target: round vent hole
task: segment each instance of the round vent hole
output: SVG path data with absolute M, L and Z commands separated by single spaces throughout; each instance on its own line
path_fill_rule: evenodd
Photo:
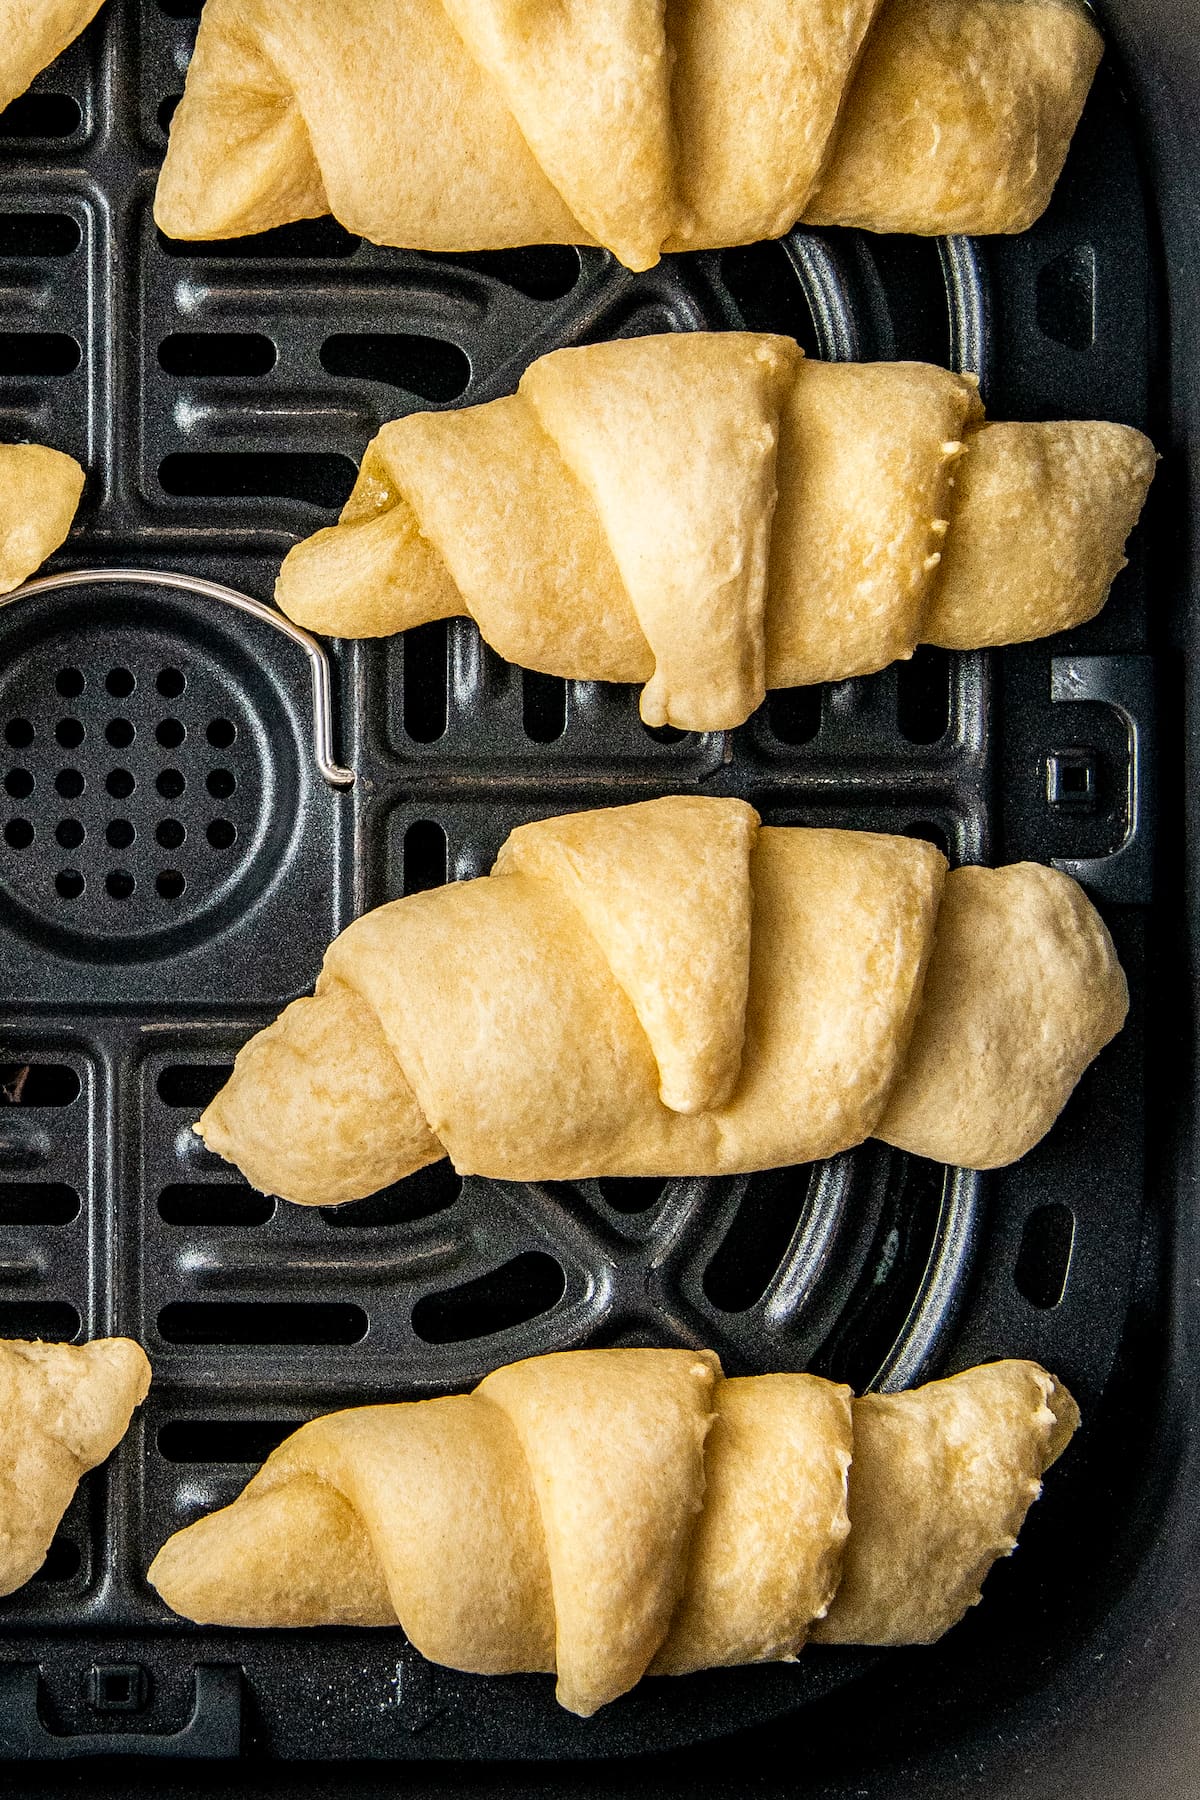
M 21 768 L 8 770 L 4 778 L 4 787 L 7 794 L 16 799 L 26 798 L 32 793 L 34 785 L 33 777 L 29 771 Z
M 155 734 L 156 740 L 161 747 L 175 749 L 184 742 L 186 731 L 184 724 L 180 720 L 170 718 L 161 721 L 156 728 Z
M 236 839 L 236 828 L 230 820 L 218 819 L 211 822 L 207 828 L 206 834 L 209 844 L 216 850 L 228 849 Z
M 185 828 L 180 820 L 169 818 L 162 821 L 158 826 L 155 833 L 156 840 L 161 847 L 168 849 L 178 848 L 184 842 L 186 834 Z
M 85 832 L 82 824 L 78 819 L 69 818 L 60 821 L 55 830 L 55 839 L 63 849 L 75 849 L 84 841 Z
M 78 668 L 68 667 L 58 671 L 55 680 L 55 690 L 62 698 L 76 698 L 83 692 L 85 683 L 84 675 Z
M 78 718 L 68 717 L 59 721 L 55 728 L 55 738 L 59 745 L 65 748 L 77 748 L 83 741 L 85 733 L 83 724 Z
M 166 698 L 176 698 L 183 693 L 186 685 L 186 679 L 182 671 L 176 668 L 169 667 L 161 670 L 156 677 L 156 688 L 158 693 Z
M 135 842 L 136 833 L 132 822 L 126 819 L 117 819 L 110 822 L 106 828 L 105 836 L 107 844 L 113 848 L 120 849 L 127 848 Z
M 31 722 L 22 718 L 16 718 L 8 721 L 5 726 L 4 735 L 6 743 L 14 748 L 25 748 L 33 742 L 34 732 Z
M 136 735 L 133 723 L 126 718 L 117 718 L 108 722 L 105 729 L 105 740 L 115 748 L 125 748 L 132 744 Z
M 111 771 L 106 779 L 105 785 L 107 793 L 114 798 L 126 798 L 133 793 L 136 783 L 133 775 L 129 770 L 117 768 Z
M 209 794 L 216 799 L 226 799 L 234 793 L 236 786 L 236 780 L 232 770 L 218 768 L 210 771 L 206 778 L 206 787 Z
M 106 692 L 115 697 L 126 697 L 133 692 L 136 684 L 135 677 L 128 668 L 118 667 L 109 671 L 105 681 Z
M 122 901 L 128 899 L 135 890 L 135 879 L 127 870 L 117 869 L 109 872 L 105 879 L 105 890 L 111 898 Z
M 79 797 L 85 789 L 85 780 L 81 771 L 71 768 L 65 768 L 58 772 L 54 780 L 55 790 L 61 797 L 71 799 Z
M 232 745 L 237 735 L 234 722 L 225 718 L 218 718 L 210 721 L 206 732 L 207 742 L 215 748 L 225 749 Z
M 163 899 L 172 900 L 179 898 L 183 893 L 186 885 L 184 877 L 180 871 L 170 869 L 161 871 L 156 878 L 155 886 L 158 893 Z
M 186 784 L 184 775 L 177 769 L 169 768 L 161 772 L 156 779 L 156 790 L 162 798 L 170 800 L 177 799 L 183 794 Z
M 85 882 L 81 873 L 73 869 L 64 869 L 56 875 L 54 885 L 56 891 L 61 898 L 70 900 L 78 898 L 84 892 Z
M 34 836 L 33 826 L 28 820 L 18 818 L 9 821 L 4 828 L 4 840 L 10 848 L 21 850 L 26 848 L 32 843 Z

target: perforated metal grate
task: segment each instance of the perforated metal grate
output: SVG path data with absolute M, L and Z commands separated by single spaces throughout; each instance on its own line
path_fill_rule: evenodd
M 54 646 L 38 646 L 9 664 L 0 680 L 0 729 L 8 755 L 0 784 L 4 793 L 4 892 L 32 930 L 42 928 L 58 939 L 136 943 L 197 916 L 235 879 L 262 836 L 261 721 L 251 719 L 244 697 L 186 645 L 144 630 L 83 630 L 68 639 L 75 662 L 62 664 Z
M 1126 831 L 1127 743 L 1111 708 L 1051 702 L 1048 660 L 1061 649 L 1126 656 L 1146 643 L 1141 546 L 1104 615 L 1069 642 L 987 657 L 927 652 L 874 678 L 778 694 L 738 733 L 647 732 L 633 692 L 513 670 L 462 620 L 343 650 L 336 662 L 341 756 L 359 775 L 352 793 L 333 793 L 311 768 L 307 673 L 291 645 L 209 601 L 123 589 L 34 598 L 0 613 L 0 1333 L 75 1336 L 125 1330 L 147 1344 L 158 1378 L 125 1446 L 82 1486 L 40 1580 L 0 1605 L 0 1660 L 42 1666 L 42 1714 L 61 1731 L 170 1732 L 189 1716 L 199 1662 L 238 1664 L 253 1695 L 251 1748 L 261 1756 L 572 1754 L 680 1742 L 785 1710 L 860 1671 L 833 1652 L 780 1667 L 653 1683 L 586 1725 L 557 1713 L 545 1680 L 477 1681 L 420 1665 L 397 1632 L 290 1637 L 196 1631 L 167 1616 L 141 1575 L 167 1532 L 234 1496 L 260 1458 L 299 1421 L 336 1405 L 463 1386 L 508 1358 L 584 1341 L 711 1344 L 731 1371 L 809 1366 L 860 1384 L 901 1382 L 997 1353 L 1040 1355 L 1091 1404 L 1104 1388 L 1128 1299 L 1141 1191 L 1140 1036 L 1131 1028 L 1088 1077 L 1051 1140 L 1017 1169 L 983 1183 L 872 1146 L 823 1166 L 720 1182 L 601 1182 L 539 1188 L 458 1179 L 444 1163 L 355 1206 L 309 1212 L 254 1195 L 190 1130 L 245 1037 L 312 982 L 328 939 L 366 905 L 486 870 L 511 827 L 534 816 L 670 792 L 738 793 L 769 820 L 912 832 L 962 860 L 1107 854 Z M 502 395 L 543 350 L 618 334 L 741 324 L 791 332 L 822 356 L 920 357 L 979 369 L 995 416 L 1102 415 L 1146 425 L 1154 368 L 1144 209 L 1124 107 L 1112 79 L 1101 79 L 1051 214 L 1021 240 L 947 244 L 798 232 L 786 242 L 674 260 L 634 277 L 600 253 L 562 248 L 440 258 L 374 248 L 326 219 L 211 247 L 163 242 L 149 216 L 153 181 L 200 9 L 192 0 L 110 0 L 96 24 L 0 121 L 0 426 L 75 452 L 91 471 L 79 530 L 58 562 L 175 568 L 266 597 L 287 545 L 335 516 L 372 432 L 401 411 Z M 1047 756 L 1069 750 L 1092 770 L 1094 805 L 1058 807 L 1047 797 Z M 1129 905 L 1110 917 L 1136 986 L 1145 914 Z M 202 1683 L 202 1713 L 218 1738 L 233 1694 Z M 99 1640 L 125 1682 L 119 1707 L 92 1668 Z M 1114 1230 L 1112 1188 L 1131 1197 Z

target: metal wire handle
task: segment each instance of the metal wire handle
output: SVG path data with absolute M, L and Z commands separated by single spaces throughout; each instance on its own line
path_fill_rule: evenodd
M 313 703 L 313 755 L 325 783 L 340 790 L 354 785 L 355 772 L 338 764 L 333 757 L 333 712 L 329 657 L 320 641 L 270 606 L 233 588 L 212 581 L 168 571 L 125 568 L 81 569 L 34 578 L 0 599 L 0 609 L 35 595 L 79 586 L 127 584 L 154 586 L 214 599 L 263 621 L 304 649 L 310 665 Z

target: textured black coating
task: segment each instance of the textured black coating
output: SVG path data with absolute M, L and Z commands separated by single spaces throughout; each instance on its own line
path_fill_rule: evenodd
M 910 665 L 823 690 L 780 693 L 734 734 L 648 733 L 631 690 L 538 677 L 503 664 L 462 620 L 338 653 L 339 755 L 359 773 L 352 794 L 327 789 L 308 759 L 308 674 L 283 640 L 210 602 L 129 589 L 37 596 L 0 614 L 0 1335 L 131 1333 L 151 1354 L 157 1380 L 124 1445 L 79 1489 L 41 1578 L 0 1605 L 0 1664 L 41 1667 L 38 1724 L 28 1674 L 6 1672 L 0 1752 L 56 1757 L 74 1734 L 110 1734 L 113 1750 L 280 1758 L 588 1757 L 685 1745 L 805 1707 L 854 1707 L 914 1659 L 815 1651 L 798 1664 L 651 1682 L 587 1723 L 558 1711 L 547 1678 L 476 1679 L 424 1665 L 397 1632 L 201 1633 L 165 1612 L 142 1573 L 167 1533 L 234 1495 L 269 1448 L 299 1422 L 338 1405 L 462 1388 L 500 1361 L 567 1344 L 662 1341 L 712 1345 L 732 1372 L 805 1366 L 864 1385 L 898 1386 L 999 1354 L 1036 1355 L 1071 1383 L 1092 1424 L 962 1642 L 995 1671 L 1020 1656 L 1049 1593 L 1073 1506 L 1105 1445 L 1105 1401 L 1133 1293 L 1145 1199 L 1143 1109 L 1150 866 L 1108 916 L 1135 994 L 1132 1022 L 1086 1077 L 1050 1138 L 1015 1169 L 981 1181 L 873 1145 L 822 1166 L 732 1180 L 518 1185 L 455 1178 L 446 1164 L 346 1209 L 307 1211 L 256 1197 L 189 1130 L 244 1038 L 311 983 L 327 940 L 360 910 L 400 893 L 483 872 L 515 823 L 569 809 L 678 791 L 742 795 L 771 823 L 824 823 L 928 835 L 961 860 L 1097 858 L 1151 824 L 1129 814 L 1129 732 L 1113 705 L 1051 700 L 1051 658 L 1106 655 L 1112 690 L 1144 713 L 1149 534 L 1140 533 L 1106 612 L 1076 634 L 999 655 L 920 653 Z M 368 437 L 399 411 L 499 396 L 547 348 L 620 334 L 737 325 L 792 331 L 814 354 L 932 360 L 978 370 L 993 417 L 1106 416 L 1163 431 L 1157 261 L 1120 73 L 1103 70 L 1050 213 L 1021 239 L 943 242 L 797 231 L 784 243 L 676 259 L 634 276 L 603 253 L 562 249 L 441 258 L 370 247 L 325 220 L 208 248 L 161 241 L 148 210 L 172 96 L 180 91 L 198 6 L 110 0 L 97 22 L 0 122 L 0 426 L 77 453 L 90 470 L 79 528 L 53 566 L 118 563 L 185 570 L 267 597 L 287 545 L 334 517 Z M 1139 717 L 1144 769 L 1155 766 L 1151 718 Z

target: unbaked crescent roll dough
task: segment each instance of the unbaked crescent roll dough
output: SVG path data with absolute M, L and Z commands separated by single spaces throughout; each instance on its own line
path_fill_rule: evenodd
M 345 1410 L 305 1425 L 275 1450 L 234 1503 L 173 1535 L 157 1554 L 148 1576 L 168 1605 L 196 1622 L 242 1627 L 396 1623 L 429 1659 L 476 1673 L 557 1671 L 560 1703 L 585 1717 L 650 1674 L 795 1658 L 809 1636 L 832 1642 L 925 1642 L 949 1628 L 975 1600 L 992 1562 L 1010 1551 L 1045 1470 L 1066 1445 L 1079 1420 L 1069 1393 L 1034 1363 L 991 1364 L 908 1393 L 851 1402 L 848 1388 L 800 1373 L 724 1380 L 712 1352 L 611 1349 L 558 1352 L 497 1369 L 469 1396 Z
M 906 1393 L 868 1395 L 854 1401 L 854 1454 L 849 1483 L 849 1533 L 838 1590 L 827 1613 L 812 1628 L 814 1642 L 891 1645 L 934 1642 L 979 1601 L 982 1582 L 996 1558 L 1011 1554 L 1030 1504 L 1039 1496 L 1041 1476 L 1067 1445 L 1079 1422 L 1079 1410 L 1067 1389 L 1033 1362 L 1007 1361 L 978 1367 Z
M 516 395 L 470 408 L 415 413 L 386 425 L 369 446 L 341 521 L 297 545 L 284 561 L 275 592 L 281 608 L 303 626 L 339 637 L 377 636 L 457 613 L 474 617 L 485 640 L 510 661 L 568 678 L 645 683 L 640 709 L 647 724 L 716 731 L 742 724 L 771 688 L 846 678 L 877 670 L 926 641 L 960 649 L 1023 641 L 1083 623 L 1102 607 L 1155 470 L 1154 447 L 1134 428 L 1102 422 L 984 424 L 975 380 L 921 363 L 829 364 L 803 359 L 793 340 L 765 333 L 672 333 L 552 351 L 527 368 Z
M 0 1595 L 10 1593 L 30 1579 L 41 1565 L 81 1476 L 107 1458 L 126 1431 L 134 1408 L 144 1399 L 150 1385 L 150 1366 L 142 1349 L 129 1339 L 99 1339 L 78 1347 L 59 1343 L 0 1341 Z
M 37 74 L 50 65 L 85 28 L 100 9 L 101 0 L 28 0 L 0 0 L 0 111 L 27 89 Z
M 367 1194 L 448 1153 L 458 1170 L 518 1181 L 610 1175 L 714 1175 L 815 1161 L 876 1135 L 920 1154 L 983 1168 L 1013 1161 L 1049 1130 L 1084 1068 L 1123 1023 L 1126 984 L 1105 926 L 1074 881 L 1034 864 L 946 872 L 942 855 L 920 839 L 835 830 L 765 827 L 742 801 L 682 796 L 536 822 L 512 832 L 490 876 L 414 895 L 363 915 L 331 945 L 313 997 L 298 1001 L 247 1043 L 197 1128 L 209 1147 L 238 1165 L 254 1186 L 304 1204 L 334 1204 Z
M 801 218 L 926 233 L 1020 231 L 1042 212 L 1055 185 L 1103 47 L 1095 24 L 1073 0 L 588 0 L 207 0 L 155 199 L 155 218 L 168 236 L 220 239 L 331 211 L 350 230 L 378 242 L 431 251 L 469 251 L 548 242 L 603 243 L 634 270 L 653 265 L 662 249 L 716 248 L 782 234 Z
M 869 37 L 839 120 L 833 155 L 805 216 L 812 223 L 924 234 L 932 217 L 940 233 L 1014 233 L 1027 229 L 1046 209 L 1103 47 L 1092 15 L 1076 0 L 1057 0 L 1050 5 L 1008 0 L 887 0 Z
M 67 538 L 86 479 L 82 468 L 70 455 L 36 444 L 0 445 L 0 593 L 10 592 L 24 581 Z

